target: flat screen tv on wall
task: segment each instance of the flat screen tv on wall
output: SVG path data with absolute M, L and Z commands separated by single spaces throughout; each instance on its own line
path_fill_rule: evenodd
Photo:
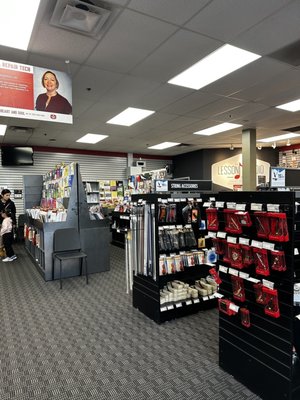
M 1 162 L 2 166 L 19 166 L 34 165 L 33 158 L 33 151 L 32 147 L 18 147 L 5 146 L 1 147 Z

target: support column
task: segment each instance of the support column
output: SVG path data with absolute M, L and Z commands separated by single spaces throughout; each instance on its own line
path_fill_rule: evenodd
M 256 191 L 256 129 L 246 129 L 242 131 L 242 142 L 243 176 L 243 191 Z

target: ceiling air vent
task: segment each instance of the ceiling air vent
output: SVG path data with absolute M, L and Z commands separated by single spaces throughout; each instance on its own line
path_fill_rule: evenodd
M 94 2 L 81 0 L 57 0 L 55 8 L 50 21 L 50 24 L 57 27 L 93 37 L 97 37 L 101 29 L 112 14 L 111 10 L 108 6 L 104 6 L 102 1 L 98 7 Z

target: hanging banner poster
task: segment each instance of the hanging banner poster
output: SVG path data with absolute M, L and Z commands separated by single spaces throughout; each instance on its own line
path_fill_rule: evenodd
M 229 189 L 238 191 L 243 190 L 242 181 L 243 171 L 242 154 L 241 154 L 225 159 L 212 165 L 211 170 L 211 174 L 213 183 L 217 185 L 222 186 Z M 265 184 L 269 182 L 270 164 L 262 160 L 256 159 L 256 185 L 264 183 Z
M 1 60 L 0 61 L 0 116 L 56 122 L 69 123 L 73 123 L 72 110 L 72 88 L 70 76 L 64 72 Z

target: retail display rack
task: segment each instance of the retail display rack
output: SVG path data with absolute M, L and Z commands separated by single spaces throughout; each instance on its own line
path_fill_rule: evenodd
M 134 272 L 133 281 L 133 306 L 158 323 L 162 322 L 216 306 L 219 295 L 217 291 L 217 284 L 214 276 L 215 272 L 216 253 L 211 249 L 211 239 L 207 234 L 205 208 L 210 206 L 213 199 L 207 195 L 187 198 L 174 193 L 173 197 L 169 194 L 132 195 L 131 230 L 130 254 L 125 258 L 130 259 L 129 264 L 133 265 Z
M 32 258 L 38 270 L 42 275 L 46 281 L 58 278 L 59 272 L 59 266 L 53 263 L 53 239 L 54 233 L 57 229 L 70 228 L 75 228 L 79 231 L 82 249 L 87 255 L 87 260 L 89 273 L 100 272 L 109 270 L 109 224 L 107 220 L 91 220 L 90 218 L 86 195 L 80 174 L 78 163 L 73 163 L 60 169 L 52 171 L 45 176 L 40 191 L 42 194 L 40 205 L 34 208 L 26 209 L 26 222 L 24 226 L 25 246 Z M 75 276 L 79 274 L 79 265 L 69 264 L 63 270 L 63 277 Z M 24 194 L 31 192 L 28 187 Z M 27 181 L 24 181 L 25 186 Z
M 294 307 L 293 291 L 295 283 L 300 282 L 300 214 L 298 204 L 300 192 L 220 192 L 214 208 L 208 209 L 208 223 L 214 221 L 216 251 L 219 253 L 218 267 L 221 280 L 220 292 L 223 296 L 219 301 L 219 360 L 220 366 L 255 393 L 264 399 L 281 400 L 295 400 L 300 398 L 300 375 L 299 360 L 295 351 L 300 348 L 300 337 L 296 334 L 298 325 L 299 309 Z

